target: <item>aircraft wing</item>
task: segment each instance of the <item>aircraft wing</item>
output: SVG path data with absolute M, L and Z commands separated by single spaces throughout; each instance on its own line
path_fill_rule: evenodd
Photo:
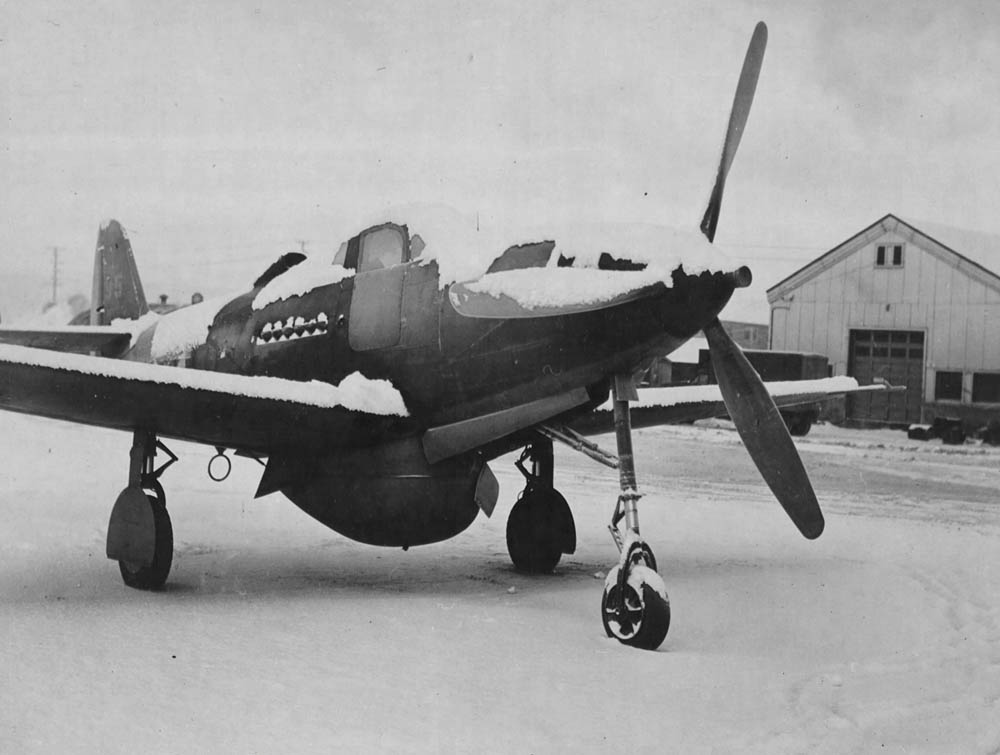
M 307 447 L 313 450 L 348 444 L 364 445 L 368 440 L 381 438 L 410 421 L 400 394 L 385 380 L 370 380 L 355 372 L 337 386 L 317 381 L 304 382 L 268 377 L 234 375 L 0 344 L 0 409 L 122 430 L 147 429 L 164 436 L 265 454 L 275 451 Z
M 0 344 L 7 344 L 83 354 L 98 354 L 102 356 L 116 356 L 122 354 L 128 347 L 132 338 L 132 330 L 118 329 L 108 326 L 72 326 L 58 329 L 18 328 L 4 327 L 0 328 Z
M 727 417 L 728 413 L 718 385 L 694 385 L 643 389 L 638 390 L 639 400 L 629 404 L 632 428 L 639 428 L 667 424 L 679 424 L 716 417 Z M 852 393 L 893 390 L 903 390 L 884 384 L 860 386 L 853 377 L 837 376 L 823 379 L 768 382 L 764 384 L 778 408 L 806 405 Z M 588 415 L 570 423 L 572 428 L 584 434 L 595 434 L 613 431 L 613 408 L 610 400 Z

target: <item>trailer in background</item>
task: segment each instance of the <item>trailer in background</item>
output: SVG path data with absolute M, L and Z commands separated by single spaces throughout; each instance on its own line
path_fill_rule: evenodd
M 807 380 L 824 378 L 832 376 L 832 369 L 826 356 L 814 353 L 746 349 L 744 352 L 751 364 L 765 382 Z M 823 409 L 823 402 L 781 410 L 781 414 L 791 434 L 797 436 L 803 436 L 808 433 L 812 425 L 820 416 Z M 697 372 L 697 382 L 713 384 L 717 382 L 708 349 L 699 349 Z

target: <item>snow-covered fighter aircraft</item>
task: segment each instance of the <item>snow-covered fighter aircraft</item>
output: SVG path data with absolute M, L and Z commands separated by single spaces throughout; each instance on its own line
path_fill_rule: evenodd
M 800 531 L 809 539 L 819 536 L 825 524 L 805 470 L 768 391 L 717 318 L 735 290 L 750 284 L 749 269 L 715 270 L 712 246 L 725 182 L 748 115 L 766 43 L 766 27 L 755 29 L 741 75 L 713 192 L 699 233 L 662 237 L 657 252 L 642 260 L 636 250 L 544 240 L 494 249 L 489 269 L 464 278 L 445 259 L 444 248 L 470 249 L 446 234 L 391 221 L 368 228 L 345 243 L 331 263 L 289 253 L 276 262 L 246 292 L 224 300 L 207 301 L 161 316 L 149 312 L 126 233 L 115 220 L 102 224 L 98 238 L 90 325 L 52 330 L 2 329 L 0 351 L 0 408 L 133 432 L 127 483 L 113 507 L 107 534 L 107 557 L 118 561 L 125 584 L 146 590 L 163 587 L 171 567 L 173 539 L 161 477 L 175 458 L 161 439 L 177 438 L 216 446 L 223 467 L 226 449 L 266 462 L 257 495 L 279 491 L 321 523 L 359 542 L 404 548 L 448 539 L 467 528 L 481 510 L 491 515 L 499 490 L 487 462 L 519 448 L 526 486 L 509 517 L 506 542 L 516 568 L 546 573 L 575 548 L 575 527 L 568 503 L 553 487 L 553 441 L 559 440 L 619 469 L 621 488 L 610 527 L 622 556 L 605 583 L 601 613 L 607 633 L 630 645 L 656 649 L 667 634 L 670 606 L 651 551 L 640 537 L 629 406 L 637 398 L 631 375 L 703 330 L 709 341 L 721 394 L 660 391 L 633 410 L 637 425 L 729 413 L 767 483 Z M 859 388 L 851 379 L 838 378 L 776 390 L 779 403 L 806 402 Z M 600 450 L 580 433 L 615 429 L 618 454 Z M 157 467 L 158 450 L 169 458 Z

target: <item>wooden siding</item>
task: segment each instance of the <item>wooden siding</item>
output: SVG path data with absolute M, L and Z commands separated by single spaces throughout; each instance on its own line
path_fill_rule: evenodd
M 961 258 L 889 215 L 883 222 L 825 255 L 816 270 L 803 269 L 768 293 L 772 309 L 771 348 L 827 354 L 835 374 L 847 374 L 850 329 L 919 330 L 926 334 L 924 400 L 933 401 L 935 371 L 952 370 L 967 372 L 1000 370 L 1000 278 L 971 269 Z M 904 244 L 903 266 L 875 266 L 877 244 Z

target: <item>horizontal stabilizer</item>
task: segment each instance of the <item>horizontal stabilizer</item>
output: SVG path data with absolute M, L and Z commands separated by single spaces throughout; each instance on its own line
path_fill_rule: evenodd
M 6 344 L 80 354 L 95 354 L 107 357 L 116 357 L 124 353 L 131 343 L 132 331 L 103 326 L 73 326 L 60 329 L 0 328 L 0 344 Z

